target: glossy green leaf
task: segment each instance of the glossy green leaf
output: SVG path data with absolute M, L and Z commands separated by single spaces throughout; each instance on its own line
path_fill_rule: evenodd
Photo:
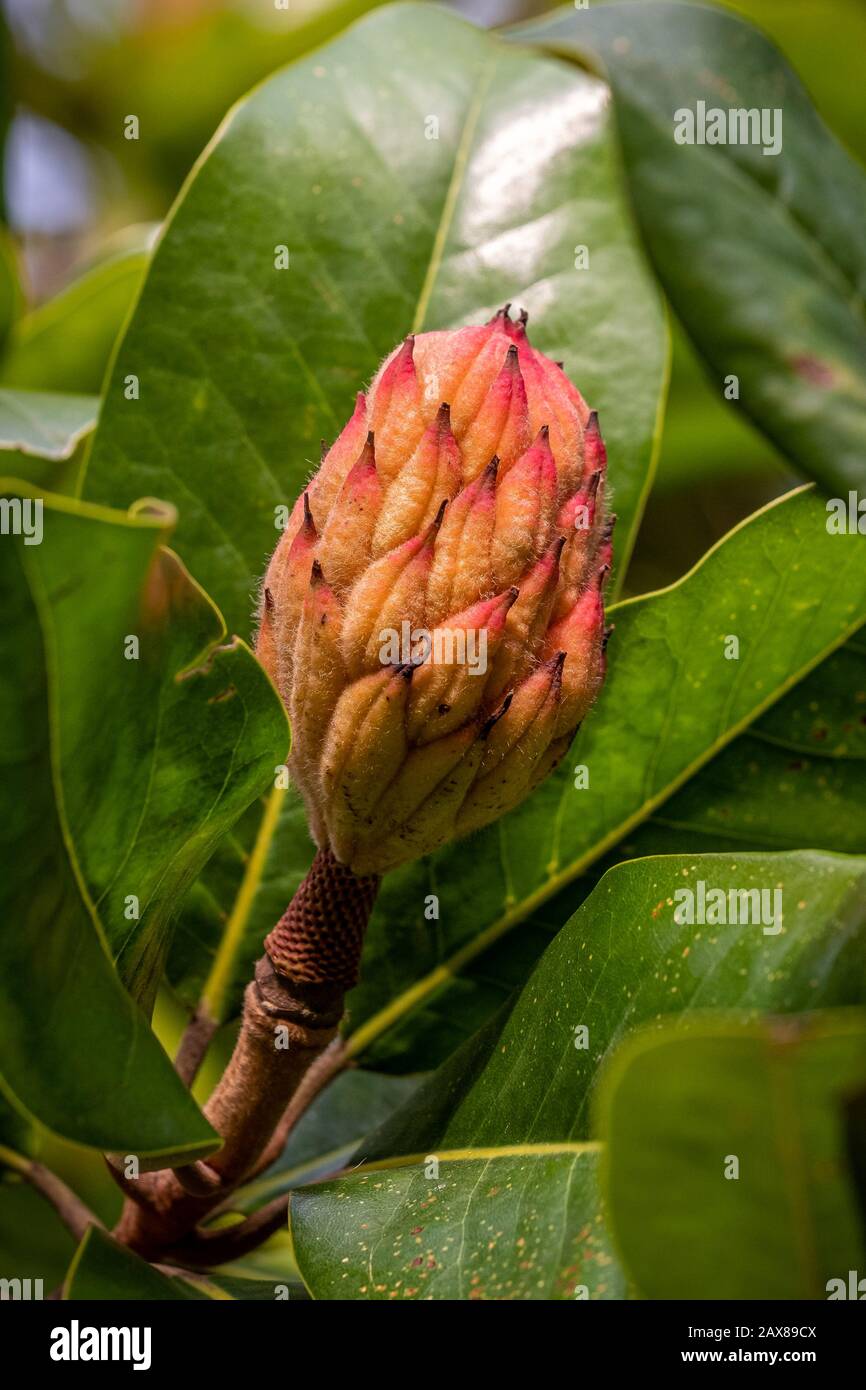
M 866 619 L 866 548 L 861 537 L 828 535 L 825 508 L 816 494 L 805 489 L 762 511 L 729 535 L 692 573 L 668 590 L 617 606 L 606 686 L 561 768 L 522 806 L 491 828 L 385 879 L 366 950 L 362 982 L 353 999 L 351 1048 L 382 1067 L 385 1055 L 370 1046 L 427 1004 L 497 939 L 514 928 L 628 836 L 855 630 Z M 460 1010 L 461 981 L 443 1011 L 453 1019 Z M 426 898 L 437 895 L 439 918 L 430 923 L 425 916 Z M 739 638 L 739 659 L 725 659 L 727 637 Z M 576 787 L 575 768 L 588 768 L 589 786 Z M 382 1044 L 389 1056 L 401 1047 L 398 1033 Z
M 95 427 L 99 404 L 97 398 L 0 389 L 0 464 L 0 475 L 21 480 L 35 489 L 69 495 L 75 493 L 82 464 Z
M 785 476 L 785 460 L 732 402 L 726 401 L 675 319 L 671 324 L 671 376 L 653 496 L 668 521 L 679 496 L 712 485 L 727 493 L 730 507 L 743 508 L 744 479 L 760 477 L 775 481 Z M 666 525 L 665 544 L 677 539 Z M 642 546 L 647 538 L 641 534 Z
M 23 454 L 56 461 L 70 458 L 81 440 L 93 429 L 99 411 L 99 401 L 94 396 L 0 388 L 0 450 L 16 450 Z
M 342 1179 L 295 1192 L 291 1198 L 290 1219 L 295 1254 L 305 1282 L 315 1298 L 398 1301 L 439 1300 L 527 1300 L 620 1299 L 626 1297 L 626 1284 L 614 1260 L 602 1220 L 597 1187 L 597 1154 L 593 1145 L 575 1145 L 556 1150 L 508 1149 L 437 1154 L 435 1168 L 423 1156 L 356 1172 Z
M 319 436 L 334 437 L 349 415 L 354 394 L 406 332 L 486 319 L 507 299 L 526 304 L 534 343 L 560 360 L 602 416 L 621 526 L 617 559 L 623 570 L 648 484 L 665 369 L 665 330 L 659 297 L 645 270 L 624 203 L 604 84 L 566 64 L 516 50 L 434 6 L 402 5 L 375 12 L 328 46 L 274 76 L 234 109 L 170 217 L 114 368 L 83 488 L 86 496 L 121 506 L 144 494 L 167 498 L 179 507 L 178 550 L 239 632 L 250 626 L 250 596 L 275 541 L 274 508 L 294 499 L 319 452 Z M 575 246 L 591 247 L 590 270 L 575 270 Z M 124 383 L 130 375 L 139 379 L 140 399 L 127 400 Z M 274 269 L 280 246 L 289 252 L 289 269 Z
M 709 851 L 745 846 L 751 849 L 795 849 L 806 846 L 866 855 L 866 823 L 862 814 L 864 795 L 863 754 L 866 742 L 866 652 L 859 634 L 839 648 L 670 799 L 643 826 L 615 847 L 614 858 L 684 850 Z
M 866 985 L 866 860 L 809 852 L 768 856 L 746 852 L 740 855 L 673 856 L 631 861 L 610 871 L 550 945 L 521 990 L 383 1127 L 363 1144 L 357 1156 L 366 1159 L 481 1145 L 579 1141 L 590 1137 L 589 1109 L 599 1066 L 630 1029 L 673 1013 L 685 1022 L 693 1010 L 716 1007 L 783 1013 L 860 1002 Z M 764 890 L 766 911 L 758 922 L 724 921 L 676 920 L 684 904 L 677 891 L 690 888 L 697 895 L 702 881 L 705 891 Z
M 211 1295 L 187 1280 L 164 1274 L 99 1228 L 91 1225 L 87 1231 L 73 1257 L 63 1285 L 63 1299 L 70 1301 L 164 1301 L 207 1300 Z
M 689 843 L 696 846 L 693 836 L 732 838 L 749 848 L 792 849 L 806 844 L 847 853 L 866 853 L 866 767 L 862 760 L 850 762 L 806 756 L 792 756 L 788 751 L 744 736 L 718 760 L 705 769 L 662 808 L 654 824 L 690 834 Z
M 792 751 L 820 755 L 825 758 L 863 760 L 866 756 L 866 643 L 859 633 L 830 656 L 781 701 L 764 715 L 752 731 L 763 739 Z
M 153 233 L 151 228 L 137 228 L 124 234 L 122 245 L 64 288 L 59 294 L 29 312 L 16 323 L 0 365 L 0 382 L 5 387 L 62 393 L 100 393 L 113 347 L 141 284 L 148 261 L 148 249 Z
M 68 822 L 88 887 L 124 981 L 135 997 L 150 1007 L 162 972 L 173 920 L 185 892 L 232 823 L 272 780 L 289 744 L 286 718 L 271 684 L 243 642 L 227 638 L 221 616 L 171 553 L 158 550 L 158 531 L 124 524 L 124 517 L 101 520 L 69 508 L 48 514 L 44 544 L 30 548 L 28 565 L 37 593 L 52 677 L 55 754 Z M 129 660 L 132 641 L 138 654 Z
M 599 1124 L 608 1139 L 605 1180 L 610 1222 L 619 1248 L 642 1294 L 648 1297 L 756 1300 L 823 1299 L 849 1296 L 849 1270 L 862 1271 L 866 1251 L 859 1225 L 854 1189 L 846 1160 L 841 1106 L 847 1091 L 866 1082 L 866 1020 L 860 1011 L 817 1014 L 806 1019 L 751 1021 L 730 1015 L 699 1017 L 684 1031 L 667 1027 L 637 1034 L 613 1057 L 599 1092 Z
M 87 663 L 98 652 L 107 597 L 138 592 L 136 566 L 151 558 L 163 531 L 159 521 L 74 513 L 63 501 L 56 508 L 45 506 L 42 544 L 29 546 L 21 536 L 5 536 L 0 547 L 5 605 L 0 662 L 2 753 L 2 837 L 6 870 L 0 882 L 2 933 L 0 937 L 0 1087 L 15 1106 L 67 1139 L 98 1148 L 145 1155 L 169 1152 L 194 1156 L 214 1148 L 214 1135 L 178 1079 L 140 1011 L 117 979 L 85 879 L 60 782 L 64 758 L 76 751 L 84 764 L 112 752 L 112 739 L 124 723 L 122 706 L 104 704 L 107 670 Z M 65 719 L 58 707 L 58 664 L 63 665 L 51 619 L 61 604 L 70 628 L 62 634 L 61 647 L 76 638 L 79 675 L 94 685 L 86 738 L 76 750 L 58 747 L 58 731 Z M 108 788 L 97 780 L 80 799 L 88 814 L 95 815 Z M 123 538 L 109 555 L 115 565 L 88 577 L 90 564 L 109 557 L 99 544 L 106 536 Z M 51 565 L 63 554 L 70 568 L 52 577 Z M 113 660 L 122 663 L 122 633 L 115 633 Z M 64 687 L 73 700 L 80 687 Z
M 866 216 L 866 175 L 822 123 L 798 78 L 772 44 L 758 31 L 724 10 L 658 0 L 637 4 L 594 5 L 584 12 L 569 7 L 514 31 L 513 39 L 594 63 L 610 79 L 632 198 L 647 248 L 672 304 L 715 375 L 720 394 L 731 374 L 739 379 L 739 405 L 801 470 L 842 495 L 863 484 L 866 437 L 866 268 L 862 231 Z M 696 128 L 703 135 L 701 110 L 714 111 L 754 111 L 775 124 L 750 143 L 678 143 L 674 136 L 679 112 L 697 113 Z

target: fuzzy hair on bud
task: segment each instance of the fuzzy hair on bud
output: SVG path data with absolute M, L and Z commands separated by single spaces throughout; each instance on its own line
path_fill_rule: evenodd
M 561 367 L 529 344 L 525 313 L 512 320 L 508 305 L 484 325 L 411 335 L 389 355 L 297 503 L 267 568 L 260 601 L 257 652 L 285 702 L 292 724 L 291 774 L 302 792 L 316 843 L 358 875 L 378 875 L 494 820 L 518 804 L 558 762 L 601 687 L 605 665 L 604 586 L 611 562 L 612 521 L 605 513 L 606 453 L 597 418 Z

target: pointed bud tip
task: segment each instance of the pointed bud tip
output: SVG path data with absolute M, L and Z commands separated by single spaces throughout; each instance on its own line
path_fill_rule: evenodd
M 480 732 L 480 736 L 482 740 L 487 738 L 492 729 L 507 712 L 512 702 L 514 691 L 509 691 L 505 697 L 502 704 L 499 709 L 486 719 L 481 728 Z

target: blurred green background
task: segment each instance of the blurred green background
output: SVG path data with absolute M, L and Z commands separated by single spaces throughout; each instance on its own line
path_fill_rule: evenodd
M 326 40 L 375 5 L 368 0 L 55 0 L 1 0 L 0 16 L 0 136 L 3 146 L 2 224 L 0 228 L 0 386 L 98 394 L 112 346 L 145 271 L 149 247 L 186 176 L 232 103 L 271 71 Z M 736 522 L 795 481 L 774 450 L 710 385 L 682 332 L 674 321 L 670 393 L 657 476 L 628 578 L 628 592 L 643 592 L 675 580 Z M 777 43 L 804 79 L 821 114 L 854 155 L 866 163 L 866 127 L 862 119 L 862 56 L 866 49 L 866 4 L 861 0 L 744 0 L 729 7 L 757 22 Z M 72 1245 L 38 1195 L 17 1185 L 0 1190 L 0 1249 L 24 1270 L 33 1261 L 60 1279 Z M 43 1156 L 108 1220 L 117 1206 L 117 1195 L 96 1158 L 50 1141 Z M 454 0 L 453 7 L 480 26 L 513 24 L 552 7 L 538 0 Z M 154 1022 L 170 1051 L 183 1021 L 177 1006 L 163 998 Z M 197 1090 L 204 1096 L 220 1062 L 216 1048 Z M 139 139 L 126 139 L 127 117 L 137 116 Z

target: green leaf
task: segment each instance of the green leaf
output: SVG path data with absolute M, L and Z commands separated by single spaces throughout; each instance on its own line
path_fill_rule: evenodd
M 56 461 L 69 459 L 82 439 L 93 429 L 99 410 L 99 401 L 94 396 L 53 393 L 29 390 L 14 390 L 2 388 L 0 392 L 0 450 L 13 450 L 29 456 Z
M 825 1299 L 835 1291 L 829 1281 L 840 1280 L 847 1296 L 849 1270 L 862 1270 L 866 1250 L 859 1230 L 853 1185 L 846 1164 L 840 1103 L 848 1090 L 866 1081 L 866 1019 L 860 1011 L 838 1012 L 797 1020 L 746 1021 L 736 1016 L 700 1017 L 688 1029 L 659 1028 L 633 1036 L 612 1059 L 599 1093 L 599 1121 L 608 1139 L 605 1185 L 610 1219 L 618 1246 L 643 1295 L 660 1299 Z
M 720 393 L 731 374 L 739 378 L 739 405 L 799 468 L 836 493 L 863 485 L 866 436 L 866 269 L 862 233 L 866 215 L 866 176 L 820 120 L 802 84 L 773 45 L 758 31 L 724 10 L 650 0 L 641 4 L 593 5 L 589 11 L 562 10 L 512 32 L 513 39 L 600 65 L 611 82 L 632 200 L 649 253 L 673 306 L 716 377 Z M 677 112 L 696 112 L 699 100 L 708 109 L 781 112 L 781 151 L 769 156 L 761 143 L 676 143 Z
M 60 393 L 99 393 L 114 344 L 143 279 L 154 229 L 145 226 L 124 234 L 122 245 L 68 285 L 58 294 L 17 321 L 0 366 L 2 386 Z
M 24 550 L 40 615 L 51 677 L 55 755 L 69 827 L 89 890 L 125 984 L 149 1008 L 162 973 L 173 921 L 184 895 L 227 830 L 272 779 L 289 743 L 285 714 L 272 686 L 247 647 L 237 637 L 227 641 L 221 616 L 171 553 L 159 548 L 160 533 L 153 527 L 133 527 L 123 516 L 100 517 L 72 505 L 47 513 L 45 543 Z M 135 659 L 127 659 L 131 641 L 137 642 Z
M 3 881 L 2 998 L 3 1083 L 18 1106 L 67 1139 L 99 1148 L 147 1155 L 209 1151 L 213 1136 L 112 969 L 111 955 L 119 957 L 124 977 L 139 996 L 148 999 L 158 978 L 173 919 L 183 895 L 230 824 L 271 778 L 287 739 L 283 708 L 251 653 L 237 640 L 219 646 L 225 633 L 218 614 L 171 554 L 160 549 L 167 514 L 125 516 L 51 497 L 45 499 L 40 545 L 9 535 L 0 549 L 8 593 L 2 670 L 18 674 L 3 689 L 3 820 L 8 872 Z M 129 635 L 139 638 L 139 660 L 124 660 Z
M 668 509 L 693 501 L 696 488 L 716 487 L 740 516 L 743 512 L 743 481 L 748 477 L 776 481 L 788 471 L 781 456 L 733 403 L 726 401 L 687 339 L 678 321 L 671 321 L 671 376 L 653 496 L 667 521 L 671 517 Z M 667 527 L 665 541 L 668 547 L 674 538 Z M 630 588 L 636 589 L 630 576 Z
M 808 74 L 808 87 L 825 119 L 847 147 L 863 162 L 866 158 L 866 132 L 863 127 L 856 74 L 859 70 L 859 55 L 866 43 L 866 11 L 859 0 L 800 0 L 793 6 L 786 0 L 736 0 L 736 12 L 750 19 L 772 38 L 796 69 Z
M 185 1279 L 165 1275 L 98 1227 L 90 1226 L 85 1234 L 71 1262 L 63 1287 L 63 1299 L 71 1301 L 199 1301 L 209 1299 L 209 1294 Z
M 366 1300 L 524 1300 L 621 1299 L 627 1296 L 625 1282 L 615 1262 L 602 1221 L 597 1186 L 597 1152 L 593 1145 L 573 1145 L 555 1149 L 535 1147 L 439 1153 L 437 1175 L 423 1156 L 363 1169 L 345 1178 L 295 1192 L 291 1197 L 290 1220 L 295 1253 L 305 1282 L 315 1298 Z
M 305 1298 L 307 1294 L 295 1279 L 280 1283 L 275 1279 L 225 1274 L 218 1271 L 205 1274 L 190 1271 L 175 1275 L 166 1275 L 97 1227 L 89 1227 L 70 1264 L 63 1287 L 63 1299 L 74 1301 L 209 1301 L 213 1300 L 270 1301 L 287 1296 Z
M 69 494 L 74 493 L 87 447 L 93 435 L 99 404 L 95 397 L 0 389 L 0 475 L 18 479 L 41 491 Z
M 619 857 L 691 850 L 710 851 L 746 845 L 751 849 L 796 849 L 805 846 L 866 854 L 866 824 L 860 811 L 865 796 L 863 754 L 866 725 L 861 711 L 866 703 L 866 652 L 858 635 L 839 648 L 659 809 L 638 831 L 619 844 L 613 854 Z
M 226 1267 L 233 1272 L 227 1273 L 221 1270 L 209 1271 L 206 1277 L 195 1275 L 196 1282 L 212 1297 L 217 1297 L 221 1294 L 233 1300 L 273 1302 L 294 1301 L 308 1301 L 309 1295 L 302 1282 L 295 1276 L 287 1276 L 278 1273 L 270 1277 L 257 1273 L 242 1272 L 244 1262 L 238 1262 Z M 260 1252 L 266 1247 L 259 1247 Z
M 476 1145 L 575 1142 L 590 1137 L 589 1107 L 599 1065 L 630 1029 L 674 1013 L 686 1021 L 693 1009 L 719 1007 L 783 1013 L 860 1002 L 866 983 L 866 860 L 809 852 L 768 856 L 748 852 L 736 855 L 675 856 L 625 862 L 609 872 L 549 946 L 526 983 L 478 1034 L 456 1053 L 382 1129 L 363 1144 L 357 1156 L 366 1159 Z M 701 880 L 708 890 L 765 890 L 773 908 L 775 889 L 781 891 L 782 931 L 766 932 L 760 923 L 709 925 L 676 920 L 677 890 L 696 887 Z
M 75 1241 L 50 1205 L 28 1182 L 19 1178 L 7 1180 L 6 1170 L 0 1188 L 0 1278 L 21 1278 L 42 1279 L 45 1294 L 62 1282 L 75 1248 Z
M 790 750 L 832 759 L 866 759 L 866 644 L 861 636 L 856 636 L 827 658 L 824 662 L 760 720 L 754 730 L 761 738 Z
M 866 831 L 861 810 L 866 802 L 866 767 L 863 762 L 792 757 L 782 749 L 761 746 L 747 736 L 739 740 L 724 756 L 704 770 L 664 807 L 654 823 L 676 832 L 687 831 L 691 836 L 719 837 L 766 849 L 795 849 L 807 844 L 848 853 L 866 853 Z
M 846 1149 L 849 1168 L 858 1203 L 862 1234 L 866 1241 L 866 1082 L 856 1088 L 846 1096 L 843 1105 Z
M 428 1006 L 490 946 L 621 843 L 708 763 L 860 626 L 866 617 L 866 546 L 860 537 L 828 535 L 825 509 L 815 493 L 803 489 L 758 514 L 732 532 L 692 573 L 668 590 L 617 606 L 606 686 L 562 766 L 524 805 L 484 832 L 385 878 L 367 944 L 362 982 L 352 997 L 352 1050 L 380 1068 L 402 1041 L 383 1035 Z M 460 980 L 443 1008 L 446 1043 L 459 1028 L 460 996 L 471 988 Z M 424 918 L 427 895 L 437 895 L 439 918 L 431 923 Z M 726 637 L 739 639 L 739 659 L 725 659 Z M 577 767 L 589 769 L 589 786 L 575 787 Z M 384 1052 L 372 1046 L 382 1037 Z M 814 836 L 807 826 L 805 844 Z
M 275 543 L 274 508 L 294 499 L 319 452 L 320 435 L 333 438 L 348 417 L 354 393 L 373 375 L 380 360 L 407 332 L 484 320 L 506 300 L 518 300 L 529 309 L 533 341 L 565 366 L 602 418 L 621 527 L 617 558 L 623 573 L 649 479 L 666 366 L 666 336 L 660 299 L 642 263 L 624 200 L 603 83 L 567 65 L 515 49 L 433 6 L 403 5 L 375 12 L 329 45 L 272 77 L 234 109 L 170 218 L 115 365 L 83 487 L 86 496 L 121 506 L 146 493 L 177 503 L 179 552 L 240 632 L 249 624 L 250 594 Z M 575 270 L 575 244 L 591 246 L 591 269 Z M 130 374 L 139 378 L 140 399 L 127 400 L 123 384 Z M 289 249 L 290 269 L 274 269 L 279 246 Z M 432 112 L 439 122 L 438 140 L 424 135 Z

